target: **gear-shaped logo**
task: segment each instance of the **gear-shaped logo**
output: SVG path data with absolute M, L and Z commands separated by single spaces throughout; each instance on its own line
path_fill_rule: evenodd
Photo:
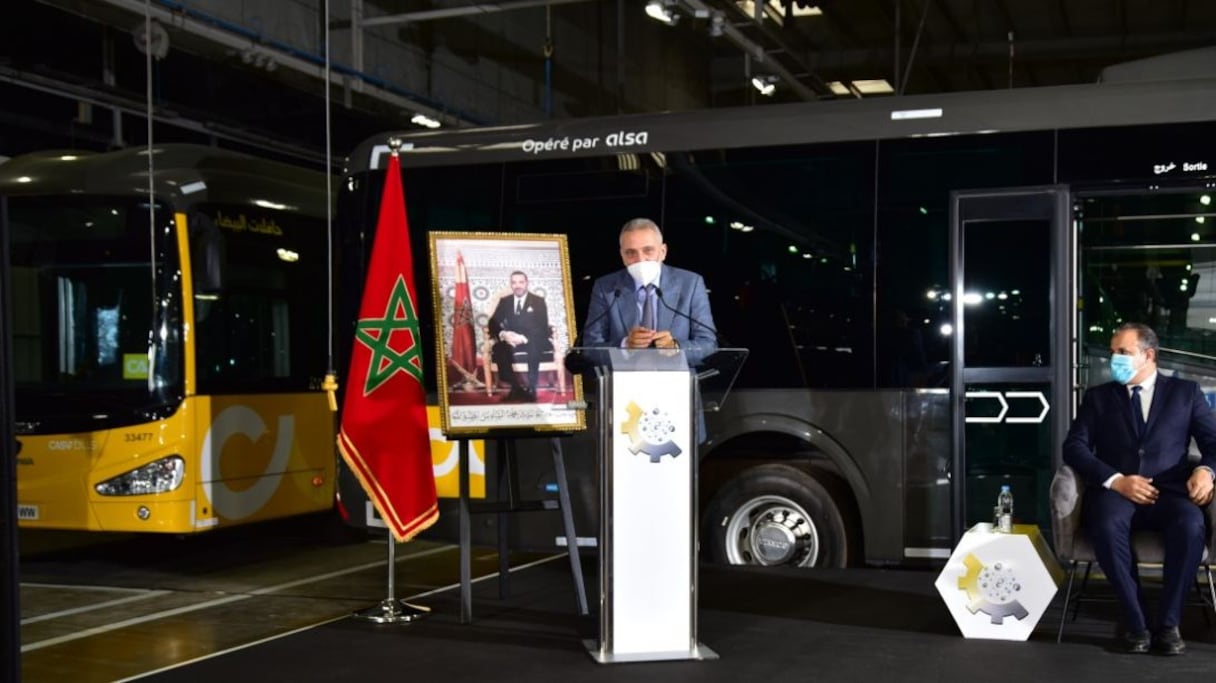
M 629 449 L 632 454 L 644 453 L 649 456 L 652 463 L 658 463 L 663 455 L 678 456 L 683 451 L 670 439 L 676 430 L 676 425 L 668 413 L 659 408 L 645 411 L 631 400 L 626 409 L 630 417 L 622 425 L 621 431 L 631 439 Z
M 986 566 L 973 554 L 969 553 L 963 560 L 967 570 L 965 574 L 958 579 L 958 589 L 966 591 L 969 601 L 966 606 L 971 613 L 983 612 L 989 616 L 993 624 L 1003 624 L 1005 617 L 1012 616 L 1019 620 L 1026 618 L 1029 613 L 1016 598 L 1022 587 L 1012 567 L 1002 562 L 997 562 L 990 566 Z

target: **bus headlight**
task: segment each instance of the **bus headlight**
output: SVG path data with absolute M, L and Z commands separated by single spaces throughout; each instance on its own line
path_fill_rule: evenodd
M 97 484 L 94 489 L 100 494 L 107 496 L 124 496 L 163 493 L 177 489 L 182 483 L 184 476 L 184 460 L 179 456 L 168 456 Z

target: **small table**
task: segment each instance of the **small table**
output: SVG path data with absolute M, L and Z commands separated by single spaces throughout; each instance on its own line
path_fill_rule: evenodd
M 1014 525 L 1012 533 L 997 532 L 989 522 L 974 525 L 964 534 L 934 584 L 965 638 L 1027 640 L 1053 598 L 1063 578 L 1063 571 L 1036 525 Z

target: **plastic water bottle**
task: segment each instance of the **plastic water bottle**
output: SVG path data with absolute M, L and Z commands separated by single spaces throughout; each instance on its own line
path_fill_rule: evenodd
M 1001 532 L 1008 533 L 1012 532 L 1013 506 L 1013 496 L 1009 485 L 1002 485 L 1001 489 L 998 495 L 996 510 L 997 514 L 995 522 L 996 529 Z

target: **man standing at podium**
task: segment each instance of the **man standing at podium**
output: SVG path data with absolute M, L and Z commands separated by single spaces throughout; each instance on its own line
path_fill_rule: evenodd
M 625 268 L 600 278 L 594 284 L 582 339 L 586 346 L 609 346 L 634 349 L 650 348 L 681 349 L 703 357 L 717 349 L 717 338 L 704 280 L 699 274 L 664 264 L 667 249 L 658 225 L 648 218 L 634 218 L 623 225 L 619 237 L 620 252 Z

